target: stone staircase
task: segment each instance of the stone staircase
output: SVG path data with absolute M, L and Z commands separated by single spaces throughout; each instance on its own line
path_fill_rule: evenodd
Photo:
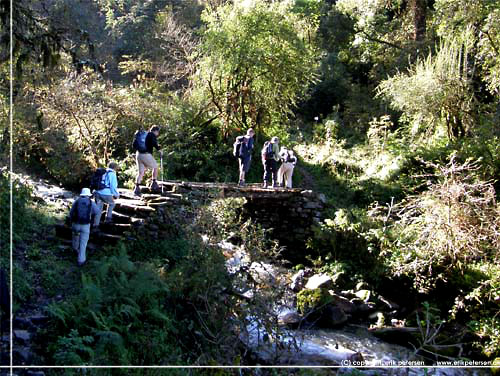
M 113 223 L 104 223 L 106 208 L 106 204 L 101 215 L 101 222 L 99 227 L 99 231 L 91 232 L 88 247 L 90 250 L 103 245 L 115 244 L 120 240 L 134 240 L 138 231 L 146 231 L 151 230 L 153 234 L 158 227 L 157 224 L 162 222 L 165 216 L 165 208 L 186 204 L 187 201 L 185 196 L 172 191 L 172 186 L 168 185 L 162 186 L 160 181 L 160 190 L 152 192 L 149 187 L 141 186 L 142 195 L 140 197 L 135 195 L 131 190 L 125 189 L 117 189 L 120 193 L 120 198 L 115 200 L 116 204 L 113 211 Z M 69 245 L 72 235 L 71 226 L 66 221 L 55 225 L 56 234 L 59 238 L 66 239 Z

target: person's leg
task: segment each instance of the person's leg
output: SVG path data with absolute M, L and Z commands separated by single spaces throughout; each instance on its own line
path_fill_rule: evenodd
M 148 168 L 152 170 L 152 180 L 150 188 L 154 190 L 159 188 L 158 183 L 156 182 L 158 174 L 158 165 L 152 154 L 146 153 L 142 155 L 141 154 L 143 164 L 144 164 L 146 168 Z
M 72 249 L 75 251 L 79 251 L 80 237 L 80 233 L 77 228 L 77 224 L 73 223 L 72 226 Z
M 285 164 L 283 163 L 279 168 L 277 174 L 277 182 L 279 186 L 282 186 L 283 181 L 284 183 L 285 173 Z
M 136 162 L 138 170 L 138 173 L 136 179 L 136 185 L 139 185 L 142 181 L 144 174 L 145 170 L 145 166 L 142 160 L 142 154 L 138 153 L 136 155 Z
M 295 167 L 291 164 L 289 164 L 289 167 L 287 173 L 287 187 L 291 189 L 292 187 L 292 179 L 294 168 Z
M 112 219 L 112 213 L 114 208 L 116 204 L 113 198 L 114 197 L 110 195 L 106 195 L 104 196 L 100 196 L 101 200 L 102 200 L 108 205 L 106 214 L 105 221 L 111 221 Z
M 277 161 L 273 159 L 271 159 L 272 180 L 272 186 L 275 187 L 277 186 Z
M 80 238 L 79 247 L 78 260 L 78 264 L 81 265 L 86 262 L 86 249 L 89 237 L 90 225 L 91 224 L 86 224 L 88 225 L 78 225 L 80 229 Z
M 239 170 L 239 184 L 241 184 L 245 182 L 245 178 L 244 161 L 240 158 L 238 158 Z
M 95 193 L 95 200 L 97 208 L 97 213 L 94 218 L 93 226 L 95 227 L 99 226 L 101 218 L 104 202 L 102 198 L 104 196 L 102 196 L 97 193 Z
M 136 161 L 138 170 L 138 174 L 136 178 L 134 192 L 135 195 L 141 195 L 140 182 L 141 184 L 144 174 L 145 170 L 145 166 L 141 157 L 143 155 L 137 152 L 136 155 Z
M 263 175 L 264 188 L 267 188 L 267 183 L 268 185 L 269 178 L 272 173 L 271 169 L 271 165 L 270 160 L 266 160 L 263 162 L 264 166 L 264 177 Z

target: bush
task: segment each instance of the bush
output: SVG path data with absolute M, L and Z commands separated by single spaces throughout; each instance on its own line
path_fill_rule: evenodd
M 500 208 L 496 203 L 495 192 L 491 183 L 482 181 L 476 178 L 474 173 L 478 165 L 469 161 L 459 165 L 454 155 L 447 166 L 434 165 L 437 171 L 438 182 L 429 184 L 428 190 L 419 195 L 411 197 L 404 203 L 400 205 L 397 214 L 399 218 L 394 225 L 396 236 L 391 249 L 392 268 L 396 274 L 405 274 L 413 276 L 415 285 L 420 291 L 427 291 L 432 288 L 437 280 L 446 280 L 453 270 L 464 270 L 469 263 L 481 260 L 491 260 L 497 262 L 500 258 Z

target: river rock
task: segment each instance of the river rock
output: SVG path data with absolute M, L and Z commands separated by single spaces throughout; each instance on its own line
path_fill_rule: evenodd
M 250 266 L 249 270 L 251 274 L 255 281 L 259 283 L 270 285 L 272 286 L 276 284 L 276 278 L 275 271 L 272 265 L 264 263 L 254 262 Z
M 338 295 L 334 292 L 330 290 L 329 292 L 333 300 L 330 304 L 334 306 L 339 307 L 344 312 L 347 314 L 354 314 L 357 310 L 357 309 L 356 305 L 343 296 Z
M 287 311 L 278 315 L 278 323 L 282 325 L 285 325 L 291 328 L 295 328 L 298 327 L 302 319 L 302 317 L 298 312 L 294 311 Z
M 305 282 L 305 274 L 304 270 L 299 270 L 299 271 L 291 277 L 292 281 L 290 285 L 291 290 L 295 292 L 299 292 L 304 286 Z
M 14 337 L 24 343 L 26 343 L 30 341 L 31 337 L 30 333 L 26 330 L 14 330 L 13 333 L 14 333 Z
M 305 286 L 306 289 L 327 288 L 333 288 L 333 280 L 328 275 L 322 274 L 316 274 L 314 275 L 308 279 L 307 283 Z
M 355 292 L 355 295 L 360 299 L 365 302 L 367 302 L 370 300 L 371 296 L 371 291 L 366 289 L 362 289 L 360 290 Z
M 329 327 L 333 327 L 341 325 L 348 321 L 349 317 L 340 307 L 333 305 L 328 305 L 324 310 L 321 320 L 323 324 Z

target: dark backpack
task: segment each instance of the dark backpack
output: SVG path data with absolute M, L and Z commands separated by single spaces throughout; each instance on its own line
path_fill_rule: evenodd
M 267 160 L 273 159 L 274 157 L 273 145 L 270 141 L 266 141 L 264 144 L 262 151 L 262 154 L 265 158 Z
M 134 137 L 133 148 L 135 150 L 141 152 L 139 153 L 143 153 L 147 152 L 146 145 L 146 137 L 148 133 L 144 130 L 140 130 L 138 131 L 137 131 Z
M 240 152 L 241 146 L 243 142 L 244 138 L 244 136 L 238 136 L 233 144 L 233 156 L 238 157 L 240 157 Z
M 83 224 L 90 224 L 91 220 L 91 214 L 92 204 L 90 198 L 85 198 L 81 197 L 76 201 L 76 206 L 72 212 L 71 221 L 72 223 Z
M 107 172 L 105 168 L 97 168 L 91 178 L 90 187 L 91 190 L 100 190 L 106 188 L 111 188 L 106 184 L 106 180 L 105 176 Z

